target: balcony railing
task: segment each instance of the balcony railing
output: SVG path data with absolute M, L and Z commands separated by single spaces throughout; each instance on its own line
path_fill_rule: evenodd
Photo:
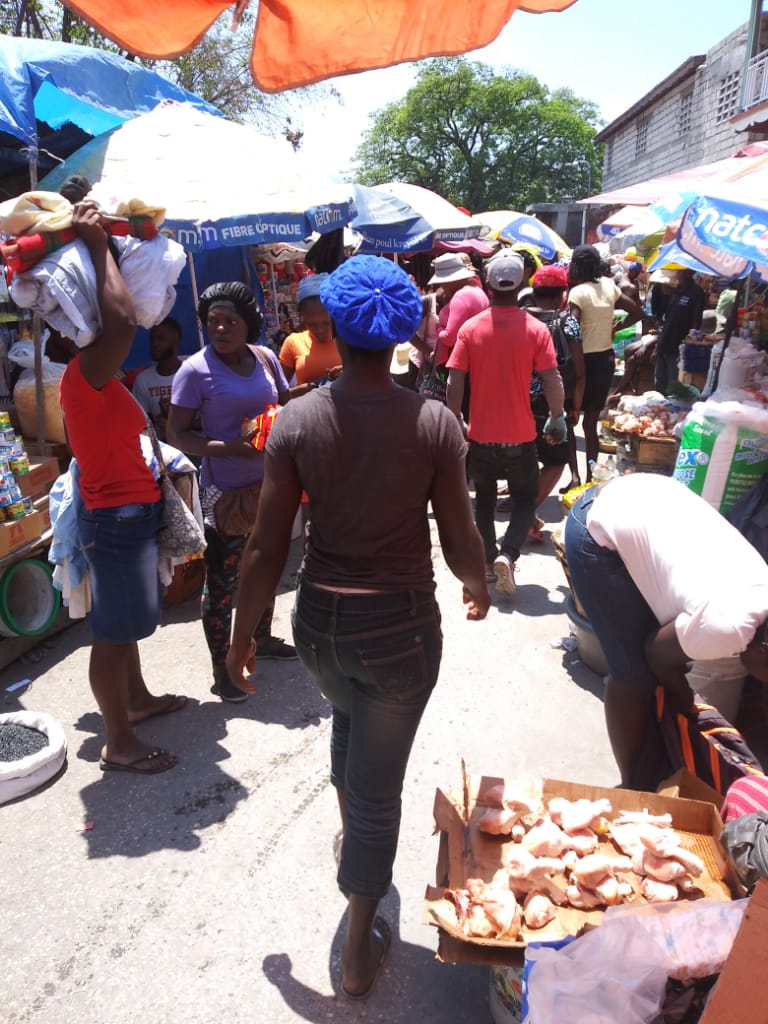
M 744 109 L 748 109 L 768 101 L 768 51 L 763 51 L 751 59 L 747 67 L 744 97 Z

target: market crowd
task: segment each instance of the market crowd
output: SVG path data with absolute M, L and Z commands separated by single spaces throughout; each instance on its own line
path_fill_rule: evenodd
M 490 608 L 489 583 L 508 598 L 514 596 L 516 567 L 526 538 L 541 536 L 536 510 L 570 466 L 571 486 L 580 482 L 573 429 L 582 417 L 588 466 L 597 455 L 597 425 L 612 385 L 617 309 L 628 327 L 644 318 L 635 267 L 617 282 L 593 246 L 576 247 L 569 266 L 539 265 L 533 256 L 504 247 L 484 264 L 453 252 L 436 257 L 422 291 L 399 265 L 381 257 L 353 256 L 330 273 L 308 276 L 297 291 L 302 329 L 283 338 L 277 353 L 262 345 L 262 312 L 251 289 L 241 282 L 220 282 L 203 291 L 196 309 L 209 344 L 189 358 L 179 359 L 179 325 L 167 318 L 151 332 L 155 365 L 136 378 L 133 397 L 116 377 L 135 337 L 136 315 L 97 207 L 86 201 L 75 205 L 73 224 L 94 265 L 102 330 L 70 360 L 61 382 L 61 402 L 82 496 L 78 527 L 92 592 L 90 682 L 105 723 L 101 770 L 149 775 L 174 767 L 176 754 L 143 742 L 137 729 L 148 717 L 181 711 L 185 696 L 151 694 L 143 679 L 138 645 L 160 623 L 161 597 L 157 536 L 163 512 L 160 486 L 140 444 L 148 423 L 199 466 L 200 512 L 206 540 L 202 624 L 211 659 L 212 691 L 222 702 L 240 703 L 255 690 L 249 678 L 264 660 L 300 659 L 332 706 L 331 777 L 339 803 L 340 829 L 334 840 L 339 886 L 350 902 L 342 955 L 342 991 L 353 1000 L 369 995 L 390 946 L 391 930 L 377 909 L 391 882 L 399 829 L 402 785 L 413 740 L 438 677 L 443 643 L 431 561 L 430 507 L 447 565 L 460 582 L 468 620 L 482 620 Z M 767 681 L 768 567 L 723 519 L 720 551 L 743 568 L 727 585 L 710 574 L 707 589 L 689 564 L 690 542 L 669 532 L 677 500 L 693 504 L 685 528 L 701 514 L 704 533 L 719 516 L 679 483 L 637 476 L 586 492 L 569 520 L 567 542 L 577 588 L 603 642 L 610 670 L 605 702 L 608 731 L 624 783 L 629 783 L 655 683 L 679 690 L 687 658 L 740 652 L 751 672 Z M 297 583 L 292 643 L 271 634 L 274 598 L 300 510 L 305 552 Z M 659 336 L 656 364 L 668 369 L 666 339 L 698 311 L 697 298 L 684 279 L 669 302 Z M 615 623 L 629 616 L 634 628 L 618 634 Z

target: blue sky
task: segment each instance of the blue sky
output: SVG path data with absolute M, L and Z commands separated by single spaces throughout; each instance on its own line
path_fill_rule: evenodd
M 550 89 L 568 86 L 578 95 L 596 102 L 606 123 L 616 118 L 691 55 L 705 52 L 748 19 L 751 0 L 645 0 L 632 4 L 615 0 L 579 0 L 563 13 L 539 15 L 516 13 L 495 42 L 467 56 L 499 68 L 511 66 L 531 73 Z M 331 174 L 346 174 L 350 169 L 352 156 L 372 112 L 403 97 L 415 79 L 414 64 L 395 67 L 332 80 L 344 99 L 343 105 L 328 104 L 319 112 L 306 111 L 302 117 L 304 130 L 303 155 Z

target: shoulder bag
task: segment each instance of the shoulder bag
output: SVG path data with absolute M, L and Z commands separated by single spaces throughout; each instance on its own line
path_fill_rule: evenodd
M 447 398 L 447 368 L 438 364 L 438 359 L 440 344 L 438 339 L 433 359 L 431 370 L 424 374 L 420 388 L 420 394 L 425 397 L 446 404 Z
M 158 552 L 161 557 L 184 558 L 202 554 L 206 546 L 204 533 L 178 489 L 168 470 L 153 425 L 147 420 L 147 427 L 153 450 L 159 469 L 159 484 L 161 489 L 163 504 L 162 522 L 157 534 Z

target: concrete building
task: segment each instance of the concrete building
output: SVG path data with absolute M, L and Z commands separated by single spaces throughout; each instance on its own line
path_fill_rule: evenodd
M 595 136 L 605 146 L 602 185 L 604 191 L 730 156 L 746 144 L 768 136 L 768 14 L 763 9 L 764 0 L 751 0 L 750 20 L 736 29 L 705 54 L 692 55 L 653 89 Z M 734 19 L 741 13 L 734 10 Z

